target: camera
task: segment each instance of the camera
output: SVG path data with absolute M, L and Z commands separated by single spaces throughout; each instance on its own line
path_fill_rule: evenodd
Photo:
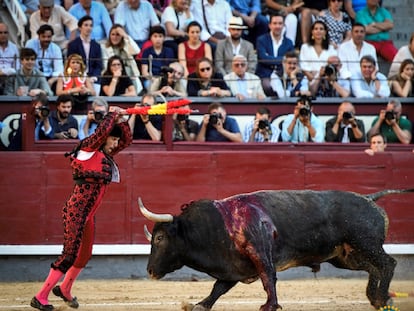
M 325 68 L 325 75 L 328 76 L 335 75 L 336 77 L 337 71 L 337 70 L 335 66 L 330 64 L 328 64 Z
M 187 115 L 183 114 L 177 114 L 177 118 L 176 119 L 181 122 L 186 120 L 187 119 Z
M 348 120 L 353 118 L 353 114 L 350 112 L 344 112 L 342 116 L 342 117 L 344 120 Z
M 395 119 L 395 113 L 392 111 L 386 111 L 385 115 L 385 119 L 390 121 L 394 119 Z
M 39 108 L 41 116 L 45 118 L 49 116 L 50 112 L 50 108 L 49 110 L 48 106 L 42 106 Z
M 174 72 L 174 69 L 170 67 L 166 66 L 162 66 L 161 69 L 161 71 L 163 74 L 172 73 Z
M 215 125 L 219 122 L 217 121 L 222 118 L 222 117 L 221 113 L 213 113 L 211 114 L 210 115 L 209 120 L 209 124 L 211 125 Z
M 258 124 L 258 128 L 262 130 L 268 128 L 270 128 L 270 124 L 268 120 L 260 120 Z
M 300 107 L 299 114 L 301 116 L 306 117 L 310 115 L 310 111 L 311 112 L 309 107 L 302 107 L 301 109 Z
M 100 121 L 104 118 L 104 113 L 100 111 L 94 111 L 94 117 L 95 121 L 99 122 Z

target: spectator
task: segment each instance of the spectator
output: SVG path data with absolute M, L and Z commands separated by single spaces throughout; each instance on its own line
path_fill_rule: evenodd
M 366 153 L 371 156 L 372 156 L 376 153 L 380 152 L 384 152 L 387 146 L 386 143 L 386 139 L 384 135 L 380 133 L 374 133 L 370 138 L 370 148 L 366 149 L 365 148 L 365 153 Z
M 274 72 L 272 73 L 271 78 L 271 86 L 273 90 L 279 98 L 293 97 L 300 96 L 310 96 L 308 81 L 306 77 L 301 71 L 299 65 L 299 60 L 297 55 L 295 51 L 289 51 L 284 55 L 283 60 L 283 71 L 280 76 Z
M 34 115 L 36 120 L 35 133 L 35 140 L 48 139 L 53 139 L 53 129 L 52 129 L 49 117 L 50 115 L 50 110 L 48 104 L 48 99 L 47 95 L 43 93 L 40 93 L 33 98 L 32 103 L 34 110 Z
M 127 75 L 130 77 L 134 85 L 136 93 L 139 94 L 143 89 L 142 84 L 140 78 L 140 72 L 134 57 L 139 53 L 140 53 L 140 49 L 133 39 L 127 34 L 122 26 L 118 24 L 114 24 L 111 28 L 110 32 L 109 37 L 101 46 L 102 55 L 104 64 L 105 67 L 108 59 L 112 56 L 117 55 L 121 57 L 123 61 Z M 104 71 L 108 68 L 104 67 Z
M 201 30 L 200 39 L 205 42 L 207 41 L 215 48 L 219 40 L 222 40 L 229 36 L 228 30 L 228 26 L 232 16 L 232 12 L 228 1 L 224 0 L 193 0 L 190 8 L 194 16 L 194 20 L 199 22 L 201 26 Z
M 97 127 L 104 117 L 108 112 L 108 103 L 104 99 L 100 97 L 96 97 L 92 103 L 92 109 L 88 111 L 88 115 L 81 119 L 79 130 L 79 139 L 81 140 L 89 136 L 94 133 Z
M 187 40 L 188 40 L 187 27 L 190 22 L 194 20 L 193 15 L 190 10 L 189 5 L 190 0 L 172 0 L 171 4 L 163 11 L 161 18 L 161 25 L 165 28 L 166 32 L 166 36 L 165 40 L 164 45 L 173 49 L 176 58 L 178 51 L 178 44 Z
M 230 90 L 233 96 L 240 100 L 256 98 L 254 99 L 264 100 L 266 97 L 261 84 L 260 78 L 254 74 L 247 72 L 247 60 L 245 56 L 241 55 L 235 55 L 232 62 L 232 72 L 223 77 Z
M 142 60 L 142 73 L 144 78 L 149 79 L 144 82 L 144 86 L 149 90 L 149 83 L 153 76 L 162 76 L 161 68 L 164 66 L 168 66 L 174 59 L 174 53 L 172 49 L 168 47 L 162 46 L 165 38 L 165 31 L 161 26 L 157 26 L 151 27 L 150 34 L 150 39 L 153 45 L 143 51 Z M 149 60 L 151 54 L 152 60 L 152 64 L 150 67 L 150 62 Z M 149 70 L 152 69 L 152 71 Z
M 371 135 L 374 133 L 380 133 L 385 136 L 388 143 L 395 143 L 410 144 L 412 135 L 412 123 L 406 118 L 402 116 L 402 107 L 401 103 L 397 100 L 390 100 L 387 105 L 385 109 L 380 110 L 379 116 L 374 119 L 372 123 L 371 128 L 368 133 L 368 139 L 370 140 Z
M 182 65 L 178 62 L 172 62 L 168 67 L 164 67 L 163 75 L 154 79 L 152 85 L 151 83 L 150 92 L 156 95 L 160 94 L 166 97 L 172 96 L 183 97 L 187 96 L 186 88 L 183 82 L 184 69 Z
M 309 29 L 311 29 L 311 26 L 319 15 L 321 11 L 327 9 L 327 0 L 303 0 L 304 4 L 299 8 L 300 16 L 299 14 L 300 19 L 299 23 L 300 25 L 302 44 L 309 43 Z
M 270 77 L 273 71 L 281 75 L 282 70 L 282 60 L 284 55 L 288 52 L 294 50 L 294 43 L 285 37 L 282 36 L 282 32 L 284 25 L 284 17 L 281 15 L 270 15 L 269 26 L 270 32 L 259 37 L 256 44 L 258 59 L 256 73 L 262 80 L 262 85 L 266 95 L 271 96 L 274 94 L 270 85 Z
M 298 13 L 298 9 L 304 5 L 304 2 L 300 0 L 289 1 L 287 0 L 265 0 L 265 3 L 270 14 L 268 15 L 274 15 L 279 13 L 284 16 L 284 35 L 289 39 L 295 44 L 296 42 L 298 19 L 296 13 Z
M 200 41 L 201 25 L 197 21 L 193 21 L 188 24 L 187 29 L 188 41 L 183 42 L 178 45 L 178 56 L 179 62 L 183 65 L 184 69 L 184 76 L 186 77 L 190 74 L 194 73 L 196 66 L 197 60 L 203 57 L 210 58 L 208 59 L 213 60 L 211 46 L 206 42 Z
M 50 96 L 54 95 L 53 94 L 46 79 L 41 71 L 36 68 L 35 67 L 36 58 L 37 56 L 34 50 L 29 48 L 22 48 L 20 51 L 20 58 L 21 68 L 13 75 L 8 76 L 5 87 L 5 95 L 30 96 L 35 96 L 40 93 L 44 93 Z
M 374 46 L 377 52 L 377 54 L 389 62 L 392 62 L 394 57 L 397 53 L 397 49 L 394 45 L 390 37 L 390 30 L 392 30 L 394 26 L 392 15 L 388 10 L 378 6 L 379 0 L 367 0 L 367 6 L 356 14 L 356 22 L 363 24 L 366 28 L 366 40 Z
M 324 125 L 320 119 L 312 112 L 311 100 L 307 97 L 303 97 L 298 100 L 296 106 L 295 105 L 293 114 L 289 114 L 283 122 L 282 127 L 282 133 L 281 133 L 283 142 L 301 143 L 302 142 L 311 142 L 322 143 L 324 140 L 325 131 L 324 130 Z
M 8 26 L 4 23 L 0 23 L 0 95 L 4 95 L 6 81 L 8 76 L 15 74 L 17 69 L 19 69 L 20 65 L 19 60 L 19 51 L 17 47 L 14 43 L 9 40 L 9 31 Z
M 351 87 L 353 95 L 358 98 L 385 98 L 390 96 L 390 89 L 388 85 L 387 78 L 381 73 L 376 69 L 376 62 L 374 58 L 368 55 L 366 55 L 361 58 L 360 63 L 360 70 L 352 76 L 351 81 Z
M 197 136 L 197 141 L 202 142 L 206 141 L 225 142 L 242 142 L 242 136 L 238 125 L 236 119 L 227 116 L 226 111 L 221 103 L 215 102 L 208 106 L 208 114 L 205 114 L 201 123 L 199 127 L 199 132 Z
M 354 21 L 356 17 L 356 13 L 362 9 L 366 7 L 366 0 L 344 0 L 344 8 L 347 13 L 352 19 Z
M 86 16 L 90 16 L 93 21 L 93 27 L 90 36 L 91 39 L 98 41 L 104 40 L 109 36 L 110 30 L 112 26 L 112 21 L 108 12 L 108 11 L 102 2 L 97 1 L 93 0 L 79 0 L 79 2 L 75 4 L 69 9 L 69 13 L 73 15 L 79 21 Z M 79 29 L 80 27 L 78 22 Z
M 91 38 L 91 34 L 93 27 L 94 22 L 91 16 L 85 16 L 80 18 L 78 22 L 78 26 L 80 31 L 80 36 L 69 43 L 67 55 L 69 56 L 72 54 L 77 54 L 82 56 L 84 64 L 86 64 L 86 71 L 85 71 L 90 78 L 93 83 L 100 84 L 100 76 L 103 68 L 102 59 L 102 53 L 100 45 L 95 40 Z M 80 0 L 85 1 L 87 0 Z
M 135 41 L 142 50 L 144 42 L 148 40 L 150 36 L 150 27 L 156 26 L 160 23 L 152 5 L 148 1 L 142 0 L 126 0 L 120 2 L 115 11 L 114 22 L 123 26 L 125 30 Z
M 171 3 L 171 0 L 149 0 L 149 1 L 153 7 L 156 14 L 159 20 L 161 20 L 162 16 L 162 14 L 165 10 Z
M 126 70 L 121 57 L 116 54 L 108 59 L 107 70 L 103 74 L 101 85 L 101 96 L 137 96 L 136 91 L 131 79 L 127 74 Z
M 251 73 L 255 73 L 256 68 L 257 64 L 257 56 L 252 43 L 241 38 L 243 29 L 246 29 L 247 27 L 243 25 L 243 20 L 239 17 L 232 17 L 230 21 L 228 29 L 230 36 L 226 37 L 224 40 L 220 40 L 217 44 L 215 52 L 215 64 L 216 72 L 220 72 L 224 76 L 232 71 L 232 63 L 234 55 L 243 55 L 246 57 L 248 66 L 247 71 Z
M 414 97 L 414 61 L 410 59 L 405 59 L 401 64 L 398 75 L 391 77 L 391 90 L 392 96 L 399 97 Z
M 220 97 L 231 96 L 231 93 L 226 83 L 224 82 L 223 77 L 220 73 L 215 73 L 214 70 L 212 61 L 209 59 L 204 57 L 197 61 L 197 66 L 196 71 L 188 76 L 188 80 L 187 89 L 188 96 L 203 96 Z
M 271 114 L 270 110 L 266 107 L 261 107 L 257 109 L 254 120 L 253 120 L 246 124 L 243 140 L 245 142 L 268 142 L 277 143 L 280 135 L 280 130 L 276 126 L 271 123 Z
M 174 114 L 173 117 L 174 124 L 173 133 L 173 141 L 195 141 L 198 131 L 198 125 L 195 121 L 190 119 L 188 114 L 182 115 Z M 190 107 L 189 105 L 185 105 L 180 107 L 184 109 L 189 109 Z
M 231 7 L 233 16 L 240 17 L 243 19 L 244 24 L 248 26 L 248 33 L 244 35 L 245 38 L 255 45 L 258 37 L 268 32 L 268 25 L 267 18 L 261 14 L 261 0 L 228 0 Z
M 351 34 L 351 40 L 346 41 L 341 44 L 338 50 L 338 55 L 340 59 L 343 64 L 343 68 L 345 69 L 353 75 L 360 70 L 360 59 L 365 55 L 369 55 L 373 57 L 377 65 L 376 66 L 378 70 L 378 64 L 376 51 L 374 46 L 364 41 L 365 37 L 365 26 L 356 22 L 352 27 Z
M 148 140 L 157 141 L 161 141 L 162 135 L 163 117 L 160 115 L 141 115 L 131 114 L 131 115 L 128 121 L 133 137 L 133 139 Z M 156 97 L 152 94 L 148 93 L 143 95 L 141 99 L 141 103 L 136 104 L 135 107 L 150 106 L 156 104 Z
M 302 44 L 300 51 L 300 65 L 304 73 L 307 77 L 310 82 L 311 83 L 314 78 L 316 78 L 322 66 L 326 65 L 327 60 L 330 56 L 337 55 L 337 52 L 334 47 L 330 43 L 329 33 L 328 33 L 326 24 L 319 20 L 313 23 L 311 29 L 309 38 L 308 43 Z
M 66 94 L 58 96 L 56 100 L 56 110 L 50 112 L 50 120 L 51 126 L 53 130 L 53 139 L 78 139 L 78 128 L 79 128 L 77 119 L 71 114 L 72 109 L 74 105 L 73 98 L 71 95 Z
M 77 30 L 77 19 L 63 8 L 63 7 L 54 3 L 54 0 L 39 0 L 39 9 L 31 15 L 29 24 L 30 26 L 31 38 L 34 39 L 38 37 L 37 33 L 40 26 L 47 24 L 53 27 L 54 34 L 52 38 L 52 42 L 56 43 L 61 49 L 65 54 L 67 48 L 68 42 L 76 38 Z M 70 34 L 68 40 L 66 36 L 65 29 L 67 29 Z
M 326 134 L 325 139 L 326 142 L 339 142 L 344 143 L 361 142 L 365 142 L 365 130 L 363 121 L 356 118 L 355 108 L 350 102 L 346 101 L 340 104 L 338 108 L 338 115 L 328 120 L 325 127 Z
M 77 54 L 71 54 L 66 60 L 63 73 L 59 75 L 56 88 L 56 95 L 70 94 L 76 96 L 86 97 L 90 95 L 96 95 L 93 85 L 90 79 L 86 74 L 86 67 L 81 56 Z
M 26 43 L 26 48 L 31 48 L 36 52 L 38 56 L 37 61 L 35 67 L 41 71 L 46 78 L 51 89 L 55 89 L 56 85 L 54 85 L 57 80 L 58 74 L 63 72 L 63 59 L 62 52 L 59 46 L 52 41 L 52 37 L 54 33 L 53 28 L 49 25 L 45 24 L 40 26 L 37 33 L 38 34 L 38 38 L 28 40 Z
M 342 64 L 338 56 L 329 56 L 326 67 L 321 67 L 320 71 L 310 85 L 310 90 L 313 96 L 320 97 L 349 97 L 350 93 L 350 81 L 351 73 L 343 69 Z
M 323 21 L 327 25 L 330 41 L 331 39 L 330 43 L 337 49 L 343 41 L 348 41 L 351 37 L 351 20 L 347 13 L 342 11 L 343 0 L 328 0 L 328 9 L 321 11 L 319 15 L 318 19 Z
M 409 44 L 401 47 L 398 51 L 394 58 L 389 71 L 388 77 L 391 77 L 398 73 L 402 61 L 406 59 L 410 59 L 414 61 L 414 31 L 411 35 L 410 39 Z

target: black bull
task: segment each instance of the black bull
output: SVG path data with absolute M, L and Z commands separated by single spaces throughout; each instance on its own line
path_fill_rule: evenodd
M 225 293 L 239 282 L 249 283 L 260 278 L 267 294 L 267 301 L 259 310 L 264 311 L 273 311 L 281 307 L 278 303 L 276 292 L 276 271 L 282 271 L 291 267 L 308 266 L 317 272 L 322 262 L 328 262 L 339 268 L 368 271 L 369 277 L 366 293 L 371 304 L 377 309 L 385 305 L 389 299 L 388 290 L 397 262 L 383 250 L 383 246 L 388 230 L 388 218 L 384 210 L 373 202 L 389 193 L 413 192 L 414 188 L 407 190 L 387 190 L 369 195 L 361 195 L 356 193 L 339 191 L 261 191 L 233 196 L 222 200 L 199 200 L 183 206 L 181 215 L 177 216 L 166 214 L 160 215 L 149 212 L 139 199 L 140 209 L 144 216 L 156 222 L 151 239 L 151 251 L 147 268 L 150 277 L 158 279 L 184 266 L 206 273 L 217 279 L 210 295 L 196 305 L 193 310 L 210 310 L 219 297 Z

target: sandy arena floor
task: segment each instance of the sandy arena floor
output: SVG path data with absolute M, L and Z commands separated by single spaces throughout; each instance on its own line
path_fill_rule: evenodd
M 211 291 L 213 281 L 196 281 L 192 282 L 178 281 L 124 280 L 81 280 L 74 284 L 73 290 L 80 304 L 79 311 L 114 311 L 137 310 L 143 311 L 152 310 L 181 310 L 182 302 L 197 303 Z M 366 280 L 358 279 L 316 279 L 312 280 L 294 280 L 280 281 L 277 286 L 279 301 L 285 311 L 373 311 L 365 295 Z M 265 294 L 259 281 L 249 285 L 239 284 L 217 302 L 212 310 L 219 311 L 236 311 L 259 310 L 260 305 L 265 302 Z M 0 283 L 0 310 L 14 311 L 27 310 L 35 310 L 28 306 L 33 295 L 40 287 L 42 283 L 34 282 L 24 283 Z M 414 311 L 414 297 L 407 298 L 394 298 L 394 304 L 401 311 Z M 393 281 L 390 290 L 400 292 L 412 292 L 414 288 L 414 281 Z M 62 301 L 51 294 L 50 299 L 56 310 L 73 310 L 66 306 Z

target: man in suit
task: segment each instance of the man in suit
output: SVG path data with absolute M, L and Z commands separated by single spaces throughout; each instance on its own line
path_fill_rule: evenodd
M 80 32 L 80 36 L 69 43 L 67 55 L 76 54 L 81 55 L 86 65 L 88 75 L 94 83 L 99 83 L 102 70 L 103 70 L 102 57 L 102 53 L 100 45 L 93 39 L 91 39 L 91 35 L 93 27 L 93 20 L 91 16 L 86 15 L 78 21 L 78 25 Z
M 234 55 L 242 55 L 246 57 L 248 64 L 247 71 L 251 73 L 255 72 L 257 64 L 257 56 L 254 50 L 254 47 L 252 43 L 248 41 L 241 38 L 242 36 L 243 29 L 247 29 L 247 26 L 243 26 L 243 21 L 241 17 L 231 17 L 228 29 L 231 37 L 226 37 L 226 39 L 218 41 L 215 53 L 215 64 L 216 72 L 220 72 L 224 76 L 232 71 L 232 63 Z
M 258 61 L 256 73 L 262 80 L 263 88 L 267 96 L 276 96 L 270 85 L 270 77 L 273 72 L 281 73 L 283 71 L 282 64 L 283 57 L 287 52 L 295 50 L 293 42 L 282 35 L 284 24 L 284 17 L 280 14 L 270 15 L 269 26 L 270 32 L 259 37 L 256 45 L 257 49 Z

